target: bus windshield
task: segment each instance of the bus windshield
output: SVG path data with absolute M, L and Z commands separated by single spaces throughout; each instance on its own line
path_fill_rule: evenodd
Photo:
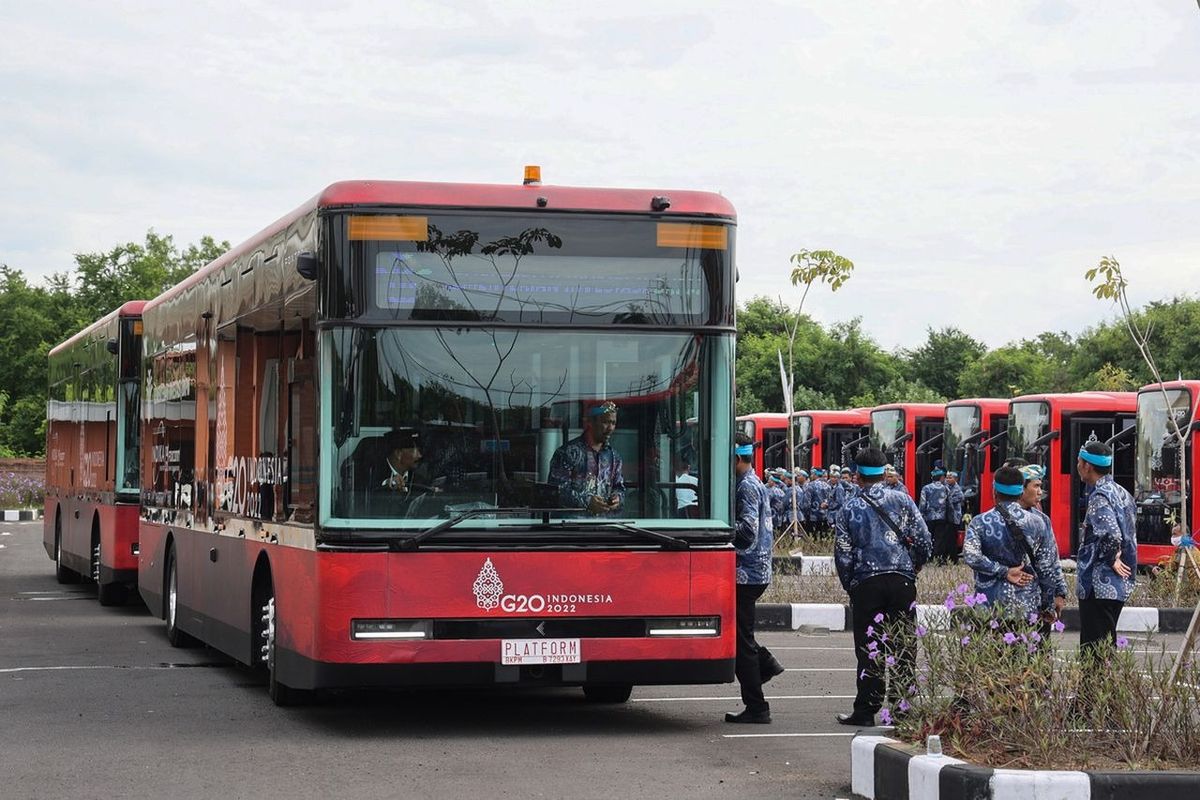
M 804 444 L 812 437 L 813 423 L 812 417 L 808 415 L 794 416 L 792 420 L 793 434 L 793 443 L 796 447 L 795 460 L 795 467 L 808 471 L 812 466 L 813 444 Z
M 1008 429 L 1008 453 L 1010 457 L 1021 457 L 1032 463 L 1048 467 L 1048 459 L 1045 455 L 1049 448 L 1042 448 L 1042 452 L 1033 452 L 1033 443 L 1041 439 L 1050 431 L 1050 409 L 1048 403 L 1036 401 L 1012 402 L 1010 411 Z
M 329 486 L 327 526 L 369 529 L 421 529 L 468 512 L 473 515 L 455 529 L 517 527 L 535 520 L 487 512 L 492 509 L 553 509 L 553 520 L 629 520 L 648 527 L 728 529 L 730 517 L 732 405 L 728 379 L 732 345 L 729 337 L 684 333 L 626 333 L 557 330 L 477 328 L 442 329 L 341 327 L 328 331 L 328 417 L 321 464 Z M 587 433 L 596 431 L 611 402 L 616 422 L 605 447 Z M 592 496 L 611 504 L 605 509 L 587 507 Z
M 1139 504 L 1149 499 L 1175 506 L 1180 502 L 1180 451 L 1170 419 L 1172 415 L 1185 436 L 1188 436 L 1192 399 L 1187 389 L 1168 389 L 1164 400 L 1163 393 L 1157 390 L 1144 392 L 1138 396 L 1135 496 Z
M 870 436 L 871 444 L 881 449 L 892 464 L 903 476 L 905 473 L 905 450 L 903 446 L 897 447 L 896 442 L 905 434 L 905 411 L 902 409 L 872 410 Z
M 977 404 L 946 407 L 943 434 L 943 461 L 947 469 L 958 471 L 960 484 L 969 496 L 978 491 L 979 475 L 982 465 L 982 451 L 975 447 L 971 452 L 973 458 L 968 458 L 968 451 L 965 442 L 980 431 L 982 424 L 981 408 Z

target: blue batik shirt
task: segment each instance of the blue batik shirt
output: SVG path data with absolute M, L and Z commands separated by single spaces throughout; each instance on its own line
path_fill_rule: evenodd
M 772 574 L 773 527 L 768 492 L 752 469 L 747 471 L 737 478 L 736 495 L 736 519 L 734 543 L 736 554 L 736 583 L 743 585 L 765 585 L 770 583 Z
M 798 521 L 802 522 L 807 520 L 808 508 L 807 506 L 808 500 L 807 482 L 804 486 L 793 484 L 792 491 L 795 497 L 795 507 L 798 517 Z M 790 500 L 788 511 L 791 511 Z
M 622 474 L 622 458 L 607 442 L 599 451 L 594 450 L 582 435 L 557 448 L 552 457 L 549 469 L 549 482 L 557 486 L 561 505 L 566 508 L 577 508 L 587 510 L 591 497 L 597 496 L 607 501 L 613 495 L 619 496 L 620 504 L 618 509 L 610 514 L 619 513 L 624 503 L 625 489 Z
M 1082 538 L 1077 555 L 1078 575 L 1077 598 L 1126 601 L 1134 586 L 1137 566 L 1137 547 L 1135 531 L 1135 503 L 1130 493 L 1114 481 L 1111 475 L 1105 475 L 1095 485 L 1089 496 Z M 1128 579 L 1122 578 L 1111 568 L 1119 550 L 1122 561 L 1133 571 Z
M 906 495 L 908 494 L 908 490 L 902 481 L 899 481 L 894 485 L 886 483 L 886 480 L 883 484 L 885 489 L 902 493 Z
M 858 494 L 848 499 L 834 520 L 835 534 L 835 564 L 841 584 L 848 591 L 867 579 L 881 574 L 896 573 L 915 581 L 916 572 L 929 558 L 931 551 L 931 537 L 915 503 L 907 495 L 885 489 L 880 482 L 859 490 Z M 907 546 L 864 498 L 865 493 L 887 514 L 906 539 L 911 540 L 911 546 Z
M 785 523 L 785 516 L 784 505 L 786 497 L 785 487 L 773 481 L 766 484 L 771 510 L 773 521 L 776 527 L 782 527 Z
M 829 521 L 828 504 L 830 503 L 832 490 L 830 485 L 822 479 L 816 479 L 809 482 L 806 489 L 807 499 L 807 518 L 813 523 L 824 523 Z M 822 504 L 826 504 L 827 508 L 822 508 Z
M 940 521 L 949 518 L 950 487 L 940 479 L 931 482 L 922 488 L 920 495 L 919 509 L 922 516 L 928 522 Z
M 1000 511 L 994 508 L 973 518 L 967 527 L 964 539 L 962 559 L 974 571 L 976 592 L 984 594 L 989 605 L 1006 610 L 1008 616 L 1024 618 L 1031 613 L 1053 608 L 1055 596 L 1066 597 L 1067 589 L 1060 564 L 1057 545 L 1050 519 L 1038 509 L 1024 509 L 1016 501 L 1002 501 L 1003 509 L 1023 534 L 1032 552 L 1032 559 L 1021 544 L 1013 537 Z M 1028 586 L 1020 587 L 1007 580 L 1008 568 L 1023 565 L 1029 567 L 1037 579 Z
M 835 484 L 830 484 L 830 489 L 827 512 L 828 519 L 834 519 L 837 513 L 843 506 L 848 494 L 848 487 L 844 480 L 840 480 Z

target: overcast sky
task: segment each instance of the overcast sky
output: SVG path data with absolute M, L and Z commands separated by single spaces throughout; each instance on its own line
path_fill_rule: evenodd
M 788 282 L 790 254 L 801 248 L 835 250 L 856 262 L 854 277 L 836 295 L 814 290 L 808 310 L 825 322 L 862 315 L 866 329 L 887 348 L 920 344 L 928 326 L 956 325 L 993 346 L 1047 329 L 1078 330 L 1112 316 L 1110 307 L 1092 299 L 1081 274 L 1107 253 L 1119 257 L 1131 281 L 1135 303 L 1198 290 L 1200 273 L 1200 11 L 1195 0 L 1046 0 L 970 2 L 569 2 L 153 2 L 0 2 L 0 260 L 34 279 L 73 267 L 72 255 L 141 240 L 151 227 L 185 245 L 206 234 L 238 243 L 335 180 L 362 178 L 518 183 L 524 163 L 542 164 L 546 184 L 720 190 L 739 210 L 740 300 L 758 294 L 799 298 Z

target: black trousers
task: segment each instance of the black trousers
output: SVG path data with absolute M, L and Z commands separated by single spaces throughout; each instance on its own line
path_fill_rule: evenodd
M 930 522 L 929 527 L 933 541 L 933 551 L 932 555 L 935 560 L 942 562 L 949 560 L 958 561 L 957 528 L 950 522 L 944 519 Z
M 1123 601 L 1087 598 L 1079 600 L 1080 631 L 1080 651 L 1089 648 L 1106 639 L 1115 645 L 1117 624 L 1122 609 L 1124 605 Z
M 857 693 L 853 708 L 856 715 L 873 715 L 879 711 L 884 701 L 886 668 L 891 670 L 888 698 L 890 702 L 902 696 L 912 682 L 915 670 L 915 635 L 916 612 L 913 604 L 916 598 L 915 582 L 900 574 L 891 573 L 870 577 L 849 591 L 857 664 Z M 884 625 L 892 631 L 888 642 L 881 642 Z M 873 661 L 869 645 L 872 641 L 881 654 Z M 886 667 L 886 657 L 895 656 L 895 665 Z M 874 627 L 874 636 L 868 636 L 867 627 Z M 883 614 L 883 622 L 874 622 L 878 614 Z M 897 639 L 908 644 L 898 647 Z
M 760 658 L 770 657 L 765 648 L 756 643 L 754 633 L 755 611 L 755 603 L 767 589 L 767 585 L 749 585 L 737 584 L 736 589 L 736 645 L 735 674 L 740 685 L 742 702 L 750 712 L 769 711 L 769 706 L 763 694 Z

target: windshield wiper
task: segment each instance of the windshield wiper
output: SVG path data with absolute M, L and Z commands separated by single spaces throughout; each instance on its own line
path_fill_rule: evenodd
M 561 514 L 565 509 L 542 509 L 523 507 L 510 508 L 486 508 L 472 509 L 449 518 L 426 530 L 409 537 L 393 540 L 388 544 L 392 550 L 407 551 L 417 550 L 423 542 L 435 537 L 469 519 L 498 514 L 506 515 L 521 514 L 541 516 L 541 523 L 529 527 L 539 530 L 586 530 L 590 528 L 614 529 L 639 536 L 660 543 L 665 549 L 678 550 L 690 549 L 690 545 L 686 540 L 640 527 L 623 520 L 605 520 L 585 521 L 565 519 L 558 522 L 550 522 L 550 516 L 555 513 Z

